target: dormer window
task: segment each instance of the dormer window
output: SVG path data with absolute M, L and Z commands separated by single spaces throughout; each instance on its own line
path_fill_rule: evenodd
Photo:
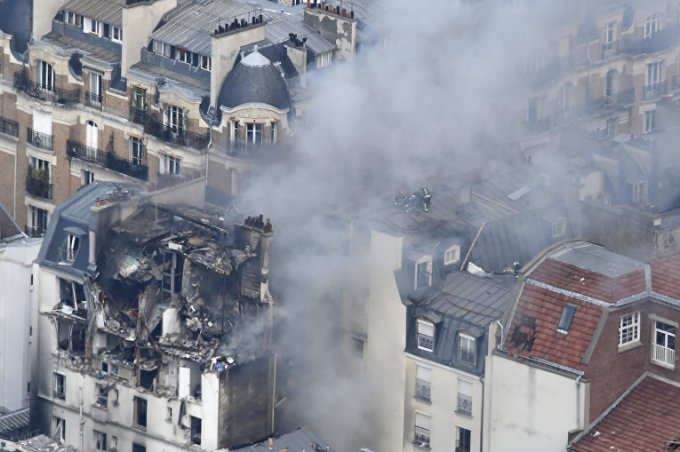
M 476 366 L 476 339 L 472 336 L 462 333 L 459 334 L 458 359 L 461 363 L 466 364 L 472 366 Z
M 567 334 L 571 325 L 576 309 L 576 306 L 568 302 L 564 307 L 560 320 L 558 327 L 558 332 L 565 334 Z
M 421 319 L 417 319 L 417 345 L 418 349 L 431 352 L 434 350 L 434 336 L 435 330 L 434 323 L 427 320 Z
M 455 245 L 448 248 L 444 253 L 444 265 L 450 265 L 454 264 L 459 261 L 460 257 L 460 245 Z
M 67 251 L 66 260 L 69 262 L 73 262 L 78 252 L 80 243 L 80 238 L 75 235 L 69 234 L 67 240 Z
M 660 19 L 659 15 L 654 14 L 646 18 L 644 26 L 644 38 L 649 38 L 655 33 L 659 31 Z
M 415 277 L 414 286 L 415 290 L 431 286 L 432 282 L 432 260 L 429 256 L 423 258 L 416 262 L 415 271 Z
M 115 42 L 122 43 L 123 37 L 123 30 L 120 28 L 111 26 L 111 40 Z

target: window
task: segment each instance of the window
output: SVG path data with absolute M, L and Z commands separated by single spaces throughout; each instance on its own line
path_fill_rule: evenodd
M 552 237 L 555 238 L 561 237 L 565 235 L 566 231 L 566 218 L 562 217 L 558 217 L 552 224 Z
M 457 433 L 456 452 L 469 452 L 471 449 L 471 431 L 467 429 L 461 427 L 457 427 Z
M 632 196 L 632 200 L 635 204 L 640 205 L 645 205 L 647 202 L 647 197 L 648 193 L 647 188 L 647 181 L 641 181 L 636 183 L 632 186 L 633 191 Z
M 88 157 L 96 161 L 97 161 L 98 145 L 98 125 L 89 119 L 86 124 L 86 153 Z
M 211 71 L 211 59 L 209 56 L 201 55 L 200 58 L 200 67 L 205 70 L 210 71 Z
M 52 438 L 56 439 L 62 443 L 65 443 L 65 437 L 66 439 L 65 431 L 66 427 L 64 419 L 53 415 L 52 420 Z
M 201 444 L 201 440 L 202 420 L 199 418 L 190 415 L 191 429 L 191 442 L 194 444 L 199 445 Z
M 137 397 L 133 397 L 134 407 L 134 425 L 138 427 L 147 427 L 147 400 Z
M 186 49 L 178 48 L 176 50 L 176 59 L 181 62 L 189 64 L 191 64 L 191 52 L 187 51 Z
M 94 437 L 96 449 L 95 450 L 99 452 L 100 451 L 106 451 L 107 449 L 107 435 L 104 433 L 96 431 L 94 431 Z
M 115 42 L 122 42 L 123 38 L 123 33 L 121 28 L 116 27 L 112 27 L 111 36 L 111 40 Z
M 418 349 L 432 352 L 434 349 L 434 323 L 421 319 L 417 319 L 417 345 Z
M 460 257 L 460 246 L 454 245 L 447 249 L 444 254 L 444 265 L 450 265 L 454 264 L 459 261 Z
M 45 232 L 47 227 L 49 214 L 46 210 L 33 206 L 29 206 L 29 223 L 30 231 L 31 235 L 37 236 L 41 236 Z
M 56 78 L 54 69 L 51 65 L 44 61 L 37 61 L 37 78 L 36 83 L 39 89 L 47 91 L 54 91 L 55 87 L 55 80 Z
M 58 373 L 53 373 L 54 379 L 54 398 L 58 399 L 65 400 L 65 375 Z
M 132 452 L 146 452 L 146 447 L 142 445 L 135 443 L 133 443 L 132 448 Z
M 272 122 L 271 125 L 270 142 L 272 143 L 276 143 L 278 138 L 278 129 L 277 124 L 276 122 Z
M 644 38 L 649 38 L 655 33 L 659 31 L 659 27 L 660 21 L 659 15 L 654 14 L 646 18 L 644 26 Z
M 573 85 L 568 83 L 562 87 L 560 94 L 560 109 L 561 113 L 567 113 L 571 108 L 571 101 L 573 89 Z
M 415 397 L 426 400 L 431 400 L 431 374 L 432 370 L 426 366 L 416 365 L 416 374 L 415 393 Z
M 655 128 L 655 110 L 644 111 L 644 133 L 646 134 L 650 134 L 654 132 Z
M 564 307 L 558 326 L 558 332 L 566 334 L 569 330 L 576 310 L 576 306 L 570 303 L 566 303 Z
M 144 147 L 143 142 L 140 138 L 134 137 L 130 137 L 129 141 L 130 155 L 130 162 L 134 165 L 142 166 L 144 159 Z
M 263 125 L 259 124 L 249 123 L 247 126 L 246 134 L 247 143 L 261 144 L 263 135 Z
M 40 159 L 35 157 L 31 157 L 31 167 L 35 170 L 46 174 L 47 180 L 49 181 L 51 177 L 50 170 L 50 162 L 46 160 Z
M 79 15 L 73 12 L 67 11 L 66 10 L 64 17 L 65 17 L 65 21 L 67 24 L 82 28 L 82 16 Z
M 184 128 L 184 111 L 182 108 L 172 105 L 166 105 L 164 111 L 164 126 L 168 129 L 174 133 L 179 133 L 183 132 Z
M 640 336 L 640 312 L 637 312 L 629 314 L 620 317 L 619 334 L 619 347 L 632 343 L 639 342 Z
M 161 154 L 161 174 L 172 175 L 177 176 L 181 175 L 181 159 L 176 157 L 171 156 L 166 154 Z
M 605 88 L 604 92 L 605 98 L 605 103 L 610 104 L 614 103 L 616 94 L 617 86 L 617 70 L 611 70 L 606 73 L 605 79 Z
M 91 72 L 89 77 L 90 81 L 90 89 L 88 99 L 91 106 L 100 107 L 102 102 L 102 75 L 98 73 Z
M 459 335 L 458 358 L 461 363 L 473 366 L 476 365 L 476 341 L 474 337 L 467 335 L 461 332 Z
M 472 404 L 473 386 L 472 382 L 465 380 L 459 379 L 458 382 L 457 407 L 456 411 L 464 414 L 471 415 L 472 413 Z
M 94 172 L 89 170 L 82 170 L 81 173 L 81 186 L 85 186 L 90 184 L 94 182 Z
M 675 337 L 676 327 L 667 323 L 660 321 L 655 321 L 653 350 L 652 351 L 652 361 L 658 364 L 672 368 L 674 368 L 675 356 Z
M 604 43 L 606 44 L 610 44 L 614 42 L 615 40 L 616 21 L 612 21 L 608 22 L 605 26 L 604 39 Z
M 644 99 L 648 99 L 663 94 L 665 91 L 664 75 L 665 65 L 664 61 L 655 61 L 657 62 L 647 63 L 646 69 L 644 95 Z
M 415 273 L 415 289 L 417 290 L 422 288 L 431 286 L 432 270 L 432 262 L 430 258 L 429 260 L 418 262 L 416 264 Z
M 415 431 L 414 442 L 417 446 L 429 448 L 430 444 L 430 416 L 420 412 L 416 412 L 415 419 Z
M 152 51 L 157 54 L 161 55 L 165 57 L 170 57 L 171 51 L 171 46 L 160 41 L 154 40 L 153 39 L 152 47 Z
M 106 408 L 108 405 L 108 388 L 106 386 L 97 384 L 99 385 L 96 385 L 97 393 L 97 401 L 96 403 L 101 407 Z
M 69 234 L 67 238 L 67 254 L 66 259 L 69 263 L 74 261 L 79 249 L 79 245 L 80 239 L 79 237 L 75 235 Z
M 230 121 L 230 140 L 231 142 L 235 142 L 239 141 L 240 135 L 239 126 L 239 122 L 234 120 Z

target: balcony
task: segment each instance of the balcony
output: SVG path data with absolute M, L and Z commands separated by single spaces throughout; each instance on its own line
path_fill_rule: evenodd
M 52 135 L 47 134 L 36 131 L 28 127 L 27 132 L 27 142 L 35 147 L 46 150 L 53 150 L 53 139 Z
M 643 89 L 643 96 L 644 100 L 650 100 L 655 99 L 665 94 L 666 94 L 666 81 L 645 85 Z
M 674 368 L 675 358 L 675 350 L 658 344 L 653 344 L 652 349 L 652 361 L 656 363 L 667 367 Z
M 209 140 L 209 134 L 196 134 L 180 128 L 173 128 L 166 125 L 149 115 L 145 115 L 143 124 L 145 132 L 167 142 L 190 147 L 201 150 L 205 149 Z
M 88 91 L 86 96 L 87 102 L 88 105 L 94 108 L 100 109 L 101 111 L 102 107 L 103 97 L 100 93 L 90 92 Z
M 602 47 L 602 58 L 605 59 L 609 58 L 618 54 L 619 52 L 619 42 L 617 41 L 612 41 L 614 42 L 604 43 Z
M 147 110 L 144 108 L 139 108 L 134 106 L 130 106 L 130 120 L 138 124 L 145 124 L 147 115 Z
M 654 53 L 670 48 L 678 41 L 679 32 L 680 28 L 676 24 L 654 33 L 650 36 L 642 39 L 633 37 L 626 39 L 624 39 L 622 49 L 623 52 L 629 55 L 638 55 Z
M 71 158 L 76 158 L 83 161 L 100 165 L 112 170 L 116 171 L 141 180 L 148 180 L 148 168 L 146 165 L 134 163 L 126 159 L 123 159 L 117 156 L 112 152 L 108 152 L 82 145 L 81 143 L 71 140 L 67 140 L 67 155 Z
M 276 155 L 276 150 L 281 147 L 275 143 L 257 143 L 237 142 L 229 142 L 227 152 L 228 155 L 241 158 L 251 158 L 255 159 L 260 158 L 269 158 Z
M 26 190 L 29 195 L 47 200 L 52 200 L 53 196 L 52 191 L 53 186 L 49 181 L 49 173 L 45 170 L 40 170 L 29 166 L 26 181 Z
M 76 103 L 80 101 L 80 89 L 67 90 L 59 88 L 53 85 L 50 86 L 37 84 L 30 79 L 27 72 L 23 71 L 15 74 L 14 81 L 14 87 L 32 97 L 46 101 L 55 102 L 64 105 L 72 103 Z
M 18 123 L 12 120 L 2 117 L 0 117 L 0 133 L 16 137 L 18 137 L 18 132 L 19 128 Z
M 45 231 L 46 230 L 33 227 L 31 227 L 27 225 L 24 231 L 27 236 L 31 238 L 39 238 L 43 237 Z
M 140 164 L 134 163 L 126 159 L 118 158 L 114 153 L 110 152 L 106 154 L 106 164 L 107 168 L 114 170 L 132 177 L 146 181 L 148 178 L 148 166 Z
M 586 112 L 591 113 L 596 113 L 602 111 L 607 111 L 623 109 L 631 105 L 635 102 L 635 91 L 634 87 L 629 89 L 623 90 L 615 94 L 606 94 L 599 98 L 591 98 L 586 100 Z
M 78 142 L 71 140 L 67 140 L 67 156 L 73 158 L 78 158 L 80 160 L 105 166 L 107 161 L 105 152 L 93 147 L 85 146 Z
M 469 396 L 461 394 L 458 394 L 457 401 L 457 405 L 456 412 L 466 415 L 472 415 L 472 398 Z

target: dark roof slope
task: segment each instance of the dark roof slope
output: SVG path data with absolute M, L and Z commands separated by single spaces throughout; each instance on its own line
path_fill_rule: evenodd
M 680 387 L 676 384 L 660 380 L 653 375 L 649 375 L 633 386 L 631 391 L 613 405 L 603 418 L 595 423 L 567 449 L 574 452 L 647 451 L 661 451 L 673 450 L 668 447 L 669 442 L 680 442 Z
M 265 57 L 256 49 L 252 53 L 239 61 L 225 79 L 219 94 L 218 104 L 230 108 L 249 103 L 261 103 L 270 105 L 280 109 L 289 108 L 291 104 L 290 95 L 287 85 L 280 71 Z
M 294 431 L 272 439 L 272 445 L 270 448 L 267 440 L 245 447 L 234 449 L 233 452 L 263 451 L 276 451 L 285 450 L 289 452 L 300 452 L 320 450 L 325 451 L 332 451 L 329 447 L 325 445 L 319 437 L 305 427 L 301 427 Z

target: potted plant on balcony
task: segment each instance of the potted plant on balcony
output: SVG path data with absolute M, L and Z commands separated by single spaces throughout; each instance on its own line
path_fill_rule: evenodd
M 27 185 L 27 190 L 30 194 L 44 198 L 49 198 L 49 175 L 47 170 L 34 168 L 29 166 L 28 170 Z

